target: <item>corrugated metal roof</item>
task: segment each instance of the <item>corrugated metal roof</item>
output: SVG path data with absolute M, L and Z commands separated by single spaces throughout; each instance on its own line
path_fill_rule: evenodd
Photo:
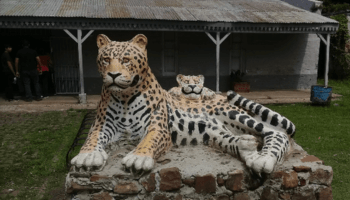
M 164 20 L 185 21 L 220 22 L 239 22 L 262 23 L 337 23 L 336 21 L 301 9 L 279 0 L 0 0 L 0 16 L 17 16 L 40 17 L 70 17 L 122 19 Z

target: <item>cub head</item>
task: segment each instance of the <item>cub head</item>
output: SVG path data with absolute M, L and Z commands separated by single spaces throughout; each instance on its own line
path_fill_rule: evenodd
M 100 34 L 97 38 L 98 53 L 97 60 L 98 69 L 103 79 L 103 84 L 107 90 L 114 92 L 132 92 L 138 88 L 142 82 L 146 78 L 148 70 L 147 55 L 146 44 L 147 46 L 147 39 L 145 35 L 139 34 L 129 41 L 121 42 L 111 41 L 106 35 Z
M 183 95 L 189 99 L 200 99 L 203 88 L 204 82 L 204 77 L 203 75 L 193 76 L 187 76 L 180 74 L 178 75 L 177 76 L 177 81 L 179 85 L 180 88 L 181 86 L 181 90 L 183 94 Z

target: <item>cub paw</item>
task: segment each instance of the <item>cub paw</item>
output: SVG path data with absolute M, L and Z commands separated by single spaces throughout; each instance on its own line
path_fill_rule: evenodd
M 104 150 L 101 150 L 101 152 L 99 151 L 94 151 L 90 153 L 80 153 L 71 160 L 72 167 L 73 166 L 74 166 L 81 169 L 84 167 L 89 171 L 97 167 L 98 167 L 100 171 L 104 166 L 108 157 L 108 156 Z
M 155 163 L 153 158 L 146 156 L 142 156 L 136 155 L 135 156 L 134 151 L 133 151 L 128 154 L 122 159 L 122 164 L 127 168 L 132 170 L 133 166 L 137 171 L 143 170 L 141 171 L 147 171 L 151 170 L 154 166 L 154 162 Z
M 248 167 L 258 174 L 265 173 L 269 174 L 273 171 L 275 166 L 277 162 L 277 158 L 275 156 L 271 155 L 262 155 L 258 153 L 255 153 L 250 155 L 245 159 L 247 167 Z
M 245 151 L 247 151 L 252 152 L 252 151 L 256 152 L 257 150 L 258 142 L 256 138 L 254 136 L 250 135 L 242 135 L 237 143 L 238 149 L 239 147 L 240 152 Z

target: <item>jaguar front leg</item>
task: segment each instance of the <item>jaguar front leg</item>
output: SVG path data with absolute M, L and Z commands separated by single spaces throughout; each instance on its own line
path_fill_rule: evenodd
M 79 171 L 83 171 L 85 167 L 86 172 L 87 171 L 98 171 L 102 170 L 106 163 L 106 161 L 108 157 L 107 153 L 102 149 L 101 145 L 99 145 L 96 139 L 90 139 L 88 138 L 85 143 L 83 147 L 81 149 L 78 155 L 74 157 L 71 161 L 72 166 L 73 166 L 77 167 L 73 170 L 79 169 Z M 99 135 L 99 133 L 93 133 L 92 131 L 91 135 Z M 97 143 L 97 145 L 91 145 L 90 147 L 89 143 Z
M 108 156 L 106 152 L 104 151 L 104 147 L 107 143 L 111 142 L 117 133 L 115 132 L 117 129 L 110 126 L 105 126 L 106 122 L 114 120 L 111 116 L 106 115 L 106 109 L 108 106 L 109 98 L 102 98 L 98 106 L 96 118 L 89 131 L 88 137 L 86 139 L 84 144 L 81 148 L 79 154 L 71 160 L 71 164 L 76 167 L 80 170 L 86 169 L 87 171 L 94 170 L 102 170 L 107 160 Z M 110 93 L 103 88 L 103 94 Z M 107 97 L 108 95 L 102 95 Z
M 72 166 L 77 167 L 81 171 L 85 167 L 87 171 L 94 170 L 102 170 L 105 164 L 108 157 L 107 153 L 103 150 L 104 145 L 111 141 L 114 135 L 108 134 L 104 131 L 110 132 L 114 130 L 103 130 L 105 122 L 109 120 L 107 115 L 107 118 L 102 116 L 105 116 L 104 109 L 98 109 L 96 118 L 89 131 L 89 134 L 78 155 L 74 157 L 71 161 Z M 101 100 L 99 104 L 100 108 L 108 105 L 106 101 Z
M 133 168 L 139 171 L 149 171 L 154 167 L 155 161 L 158 157 L 170 149 L 172 145 L 167 123 L 166 107 L 164 102 L 159 105 L 157 110 L 152 113 L 150 119 L 150 123 L 145 129 L 146 132 L 140 143 L 138 144 L 136 148 L 129 153 L 123 158 L 122 163 L 126 168 L 133 170 Z

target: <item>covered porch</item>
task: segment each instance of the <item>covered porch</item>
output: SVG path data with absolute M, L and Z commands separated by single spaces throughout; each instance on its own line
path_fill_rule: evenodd
M 0 11 L 0 28 L 13 29 L 19 28 L 32 29 L 46 29 L 64 31 L 76 44 L 78 65 L 75 76 L 77 88 L 73 93 L 79 94 L 80 103 L 87 103 L 86 88 L 86 64 L 83 51 L 83 45 L 93 33 L 104 31 L 133 31 L 174 32 L 178 33 L 195 32 L 208 36 L 208 40 L 213 42 L 211 48 L 216 51 L 211 57 L 215 61 L 215 88 L 216 92 L 222 91 L 220 84 L 220 76 L 223 75 L 221 65 L 224 61 L 220 49 L 230 34 L 278 34 L 317 35 L 328 45 L 327 54 L 329 47 L 329 36 L 337 31 L 338 25 L 336 21 L 295 7 L 284 2 L 271 0 L 263 1 L 241 0 L 223 1 L 225 0 L 213 1 L 208 0 L 200 1 L 160 1 L 156 3 L 152 0 L 148 0 L 122 4 L 116 2 L 102 1 L 98 6 L 86 1 L 76 2 L 61 1 L 57 3 L 49 2 L 24 3 L 19 6 L 32 9 L 24 9 L 19 12 L 17 1 L 8 1 L 2 0 Z M 288 81 L 287 73 L 295 73 L 296 80 L 303 75 L 313 74 L 306 69 L 293 70 L 292 64 L 288 69 L 283 69 L 274 70 L 276 74 L 271 73 L 271 69 L 265 70 L 261 77 L 261 73 L 257 68 L 251 70 L 250 74 L 255 81 L 264 76 L 260 83 L 268 82 L 265 77 L 273 77 L 274 84 L 282 79 Z M 168 79 L 169 74 L 175 77 L 179 70 L 162 68 L 161 76 Z M 247 72 L 246 65 L 237 65 L 239 70 Z M 327 76 L 328 62 L 326 62 L 325 79 L 325 86 L 327 87 Z M 256 38 L 253 42 L 259 42 L 259 38 Z M 253 65 L 260 64 L 258 60 Z M 229 69 L 224 75 L 229 75 Z M 270 45 L 265 40 L 265 45 Z M 166 49 L 162 49 L 164 55 Z M 195 73 L 201 74 L 201 70 Z M 179 64 L 175 62 L 174 66 Z M 213 68 L 214 66 L 205 66 Z M 282 68 L 281 64 L 277 64 Z

